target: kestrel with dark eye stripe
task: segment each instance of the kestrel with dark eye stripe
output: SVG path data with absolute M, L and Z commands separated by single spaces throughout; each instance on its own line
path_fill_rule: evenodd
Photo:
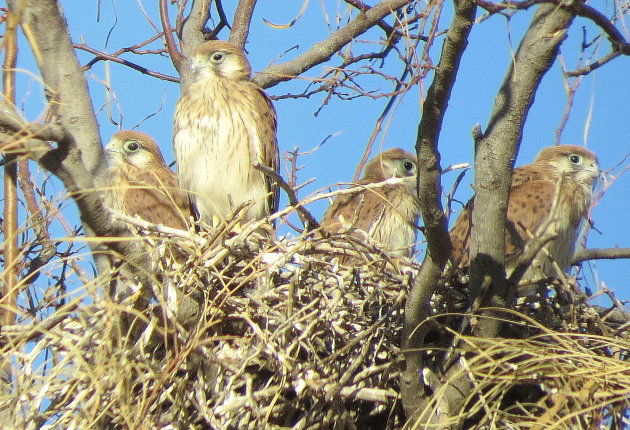
M 104 196 L 105 205 L 110 209 L 131 216 L 137 216 L 146 221 L 180 229 L 187 229 L 190 215 L 190 209 L 187 196 L 180 188 L 175 174 L 167 166 L 156 142 L 149 136 L 138 131 L 124 130 L 113 135 L 105 150 L 106 157 L 109 165 L 108 182 Z
M 173 140 L 177 163 L 177 172 L 181 186 L 189 193 L 193 205 L 201 220 L 210 225 L 215 225 L 225 222 L 235 209 L 248 202 L 252 204 L 245 215 L 244 221 L 262 218 L 276 211 L 278 206 L 279 190 L 273 180 L 251 165 L 257 162 L 278 172 L 279 157 L 276 139 L 276 114 L 271 102 L 263 90 L 250 79 L 251 70 L 250 65 L 242 50 L 231 43 L 217 40 L 205 42 L 198 48 L 192 60 L 194 80 L 183 92 L 176 106 Z
M 362 232 L 382 246 L 383 250 L 396 257 L 411 258 L 414 252 L 420 208 L 417 192 L 416 178 L 417 174 L 417 160 L 415 155 L 399 148 L 395 148 L 383 152 L 366 164 L 363 177 L 353 188 L 364 188 L 355 193 L 339 195 L 327 210 L 321 222 L 322 231 L 330 233 L 348 232 L 360 239 Z M 363 186 L 384 181 L 390 178 L 403 178 L 402 183 L 369 189 Z
M 544 148 L 532 163 L 514 169 L 508 204 L 506 232 L 506 274 L 510 276 L 527 244 L 533 237 L 553 237 L 536 255 L 529 268 L 521 279 L 523 283 L 532 282 L 551 277 L 558 278 L 569 270 L 580 226 L 585 221 L 592 198 L 592 190 L 599 172 L 597 158 L 594 153 L 583 147 L 571 145 L 561 145 Z M 474 200 L 470 200 L 450 231 L 453 247 L 452 260 L 455 266 L 468 266 L 472 210 Z

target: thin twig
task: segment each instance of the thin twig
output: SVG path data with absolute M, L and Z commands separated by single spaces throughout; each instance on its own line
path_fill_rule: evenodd
M 161 224 L 151 223 L 140 218 L 127 215 L 110 209 L 112 216 L 116 219 L 135 226 L 147 231 L 152 231 L 166 235 L 171 236 L 184 238 L 201 244 L 205 244 L 205 240 L 200 240 L 199 236 L 192 234 L 188 231 L 166 226 Z M 124 238 L 125 240 L 129 240 L 129 238 Z
M 4 247 L 3 251 L 4 263 L 4 270 L 2 276 L 3 281 L 0 316 L 2 325 L 11 325 L 15 320 L 15 314 L 17 306 L 18 284 L 18 262 L 19 250 L 18 246 L 17 193 L 17 155 L 5 153 L 5 160 L 3 181 L 4 185 L 4 212 L 3 229 Z M 16 31 L 19 20 L 18 16 L 11 6 L 7 13 L 6 27 L 3 42 L 5 53 L 3 67 L 3 98 L 13 106 L 15 102 L 15 68 L 17 60 L 17 40 Z
M 575 77 L 587 74 L 595 70 L 621 55 L 621 52 L 617 51 L 613 51 L 600 59 L 592 63 L 585 66 L 572 71 L 568 71 L 563 74 L 568 77 Z
M 606 16 L 593 7 L 581 2 L 568 2 L 561 0 L 528 0 L 505 3 L 493 3 L 483 0 L 474 0 L 478 5 L 492 13 L 496 13 L 508 9 L 522 10 L 527 9 L 535 5 L 548 3 L 553 4 L 577 15 L 590 19 L 606 33 L 613 47 L 613 52 L 619 52 L 619 54 L 630 55 L 630 45 L 623 35 Z
M 320 227 L 319 223 L 307 209 L 300 204 L 294 189 L 274 170 L 259 163 L 253 163 L 252 166 L 266 175 L 270 177 L 286 192 L 291 206 L 295 207 L 303 222 L 307 231 L 311 231 Z
M 97 50 L 85 44 L 74 44 L 75 48 L 94 54 L 96 57 L 86 64 L 83 68 L 83 70 L 88 70 L 92 65 L 101 60 L 111 61 L 125 66 L 140 72 L 141 73 L 163 80 L 173 82 L 179 82 L 179 78 L 148 69 L 132 62 L 119 57 L 117 54 L 108 54 Z
M 166 47 L 174 67 L 179 71 L 184 58 L 177 46 L 173 37 L 173 33 L 168 14 L 168 9 L 167 0 L 160 0 L 159 2 L 160 18 L 164 34 Z
M 32 261 L 37 263 L 29 268 L 29 274 L 34 273 L 56 255 L 56 246 L 50 239 L 48 229 L 49 223 L 43 215 L 43 211 L 38 205 L 35 196 L 34 187 L 32 182 L 27 159 L 23 159 L 18 161 L 18 171 L 19 183 L 24 199 L 27 208 L 31 215 L 31 225 L 41 249 L 38 257 Z M 27 281 L 32 283 L 32 278 Z
M 367 31 L 385 17 L 402 7 L 412 2 L 412 0 L 383 0 L 370 9 L 361 13 L 342 28 L 336 31 L 327 38 L 315 44 L 305 53 L 287 62 L 270 66 L 262 72 L 254 76 L 254 81 L 263 88 L 268 88 L 284 81 L 290 80 L 317 65 L 329 60 L 332 56 L 353 39 Z

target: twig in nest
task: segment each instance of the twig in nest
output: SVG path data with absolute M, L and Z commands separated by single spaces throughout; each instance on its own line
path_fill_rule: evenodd
M 307 209 L 301 205 L 299 205 L 299 201 L 293 188 L 274 170 L 257 162 L 252 164 L 254 168 L 260 171 L 274 180 L 286 193 L 288 197 L 290 205 L 296 208 L 301 219 L 304 224 L 307 231 L 311 231 L 320 227 L 319 223 Z
M 139 218 L 130 216 L 110 209 L 113 218 L 131 225 L 138 227 L 143 230 L 152 231 L 170 236 L 178 237 L 194 241 L 199 245 L 204 245 L 207 240 L 188 231 L 174 228 L 159 224 L 152 223 Z

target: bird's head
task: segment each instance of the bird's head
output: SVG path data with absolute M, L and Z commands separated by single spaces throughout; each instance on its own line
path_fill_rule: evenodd
M 192 61 L 192 66 L 197 78 L 212 78 L 217 77 L 234 80 L 249 79 L 251 72 L 251 68 L 249 63 L 242 50 L 235 45 L 229 42 L 216 40 L 212 40 L 202 44 L 196 51 Z
M 409 178 L 409 185 L 415 189 L 415 185 L 417 172 L 417 159 L 415 155 L 409 152 L 399 148 L 395 148 L 384 151 L 373 159 L 366 165 L 363 179 L 372 182 L 379 182 L 393 177 L 402 178 Z
M 590 185 L 594 183 L 600 172 L 597 157 L 594 153 L 584 147 L 572 145 L 560 145 L 544 148 L 537 156 L 535 162 L 545 162 L 551 165 L 559 171 L 564 174 L 572 175 L 578 182 Z
M 113 135 L 105 149 L 107 160 L 112 169 L 121 165 L 131 165 L 139 169 L 143 169 L 156 164 L 166 165 L 162 155 L 156 142 L 149 136 L 141 132 L 130 130 L 122 130 Z

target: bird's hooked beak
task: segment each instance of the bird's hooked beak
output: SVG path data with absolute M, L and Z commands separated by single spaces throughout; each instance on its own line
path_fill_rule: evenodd
M 411 176 L 405 177 L 404 182 L 406 186 L 417 194 L 418 190 L 418 182 L 417 175 L 415 175 Z
M 597 162 L 591 163 L 582 170 L 582 174 L 579 174 L 578 177 L 580 181 L 586 181 L 591 183 L 594 185 L 601 180 L 605 180 L 605 172 L 599 168 Z
M 193 57 L 190 62 L 190 67 L 191 71 L 195 74 L 197 74 L 204 70 L 208 68 L 208 64 L 203 61 L 199 58 L 197 57 Z
M 599 167 L 598 162 L 594 162 L 590 164 L 589 165 L 586 170 L 595 178 L 602 177 L 604 173 Z
M 597 168 L 596 171 L 595 175 L 595 179 L 598 181 L 605 181 L 606 179 L 606 172 L 602 169 Z
M 191 59 L 189 67 L 192 72 L 195 73 L 200 69 L 200 65 L 198 60 L 196 58 L 192 58 L 194 59 Z
M 121 160 L 122 160 L 122 156 L 120 152 L 116 150 L 115 143 L 111 142 L 105 146 L 104 151 L 105 158 L 107 162 L 110 167 L 120 164 Z

